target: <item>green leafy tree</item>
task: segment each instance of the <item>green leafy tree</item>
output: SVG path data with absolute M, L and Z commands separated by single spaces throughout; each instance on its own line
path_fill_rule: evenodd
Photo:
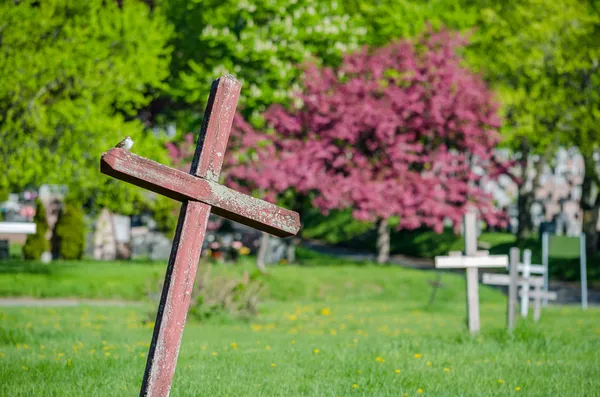
M 117 185 L 99 176 L 98 165 L 100 154 L 129 134 L 136 142 L 136 151 L 158 157 L 163 155 L 163 145 L 146 132 L 143 118 L 138 111 L 147 105 L 168 74 L 170 50 L 166 44 L 173 30 L 157 9 L 152 11 L 146 3 L 136 0 L 117 1 L 89 0 L 83 1 L 55 0 L 39 1 L 1 1 L 0 10 L 2 17 L 0 56 L 0 116 L 0 190 L 12 191 L 45 183 L 66 184 L 75 195 L 90 197 L 110 206 L 133 203 L 140 194 L 136 189 L 122 184 Z
M 584 32 L 576 43 L 569 47 L 568 60 L 563 67 L 560 79 L 563 85 L 566 108 L 561 121 L 564 131 L 562 138 L 565 145 L 578 147 L 584 162 L 584 175 L 580 205 L 583 213 L 582 224 L 583 231 L 586 235 L 586 249 L 589 254 L 596 254 L 599 249 L 600 240 L 597 228 L 600 210 L 600 31 L 600 1 L 594 0 L 581 4 L 586 10 L 586 17 L 580 25 Z
M 85 247 L 85 230 L 84 215 L 81 207 L 71 200 L 66 201 L 56 222 L 52 239 L 52 249 L 54 257 L 68 260 L 81 259 L 83 255 Z
M 40 199 L 36 199 L 36 213 L 34 217 L 34 221 L 36 225 L 36 233 L 28 236 L 22 251 L 24 258 L 27 259 L 39 260 L 43 252 L 48 252 L 50 249 L 50 244 L 46 237 L 49 228 L 46 217 L 46 211 L 44 206 Z
M 313 56 L 325 64 L 340 62 L 343 53 L 356 48 L 365 41 L 361 37 L 367 32 L 359 23 L 357 17 L 352 17 L 345 12 L 341 3 L 310 0 L 289 1 L 285 0 L 264 1 L 254 0 L 239 1 L 235 0 L 164 0 L 157 2 L 163 7 L 170 22 L 174 25 L 176 33 L 172 41 L 174 47 L 169 90 L 165 93 L 167 98 L 155 102 L 160 111 L 179 110 L 181 132 L 196 131 L 205 104 L 207 89 L 213 79 L 227 72 L 231 73 L 245 85 L 240 102 L 246 116 L 253 116 L 253 122 L 260 123 L 260 114 L 269 104 L 285 101 L 292 88 L 296 87 L 301 71 L 297 66 Z
M 514 179 L 518 183 L 519 237 L 524 237 L 532 233 L 531 209 L 544 167 L 549 164 L 563 139 L 564 131 L 564 116 L 570 105 L 562 80 L 565 70 L 569 69 L 574 61 L 571 49 L 579 47 L 578 43 L 589 33 L 589 26 L 595 22 L 586 5 L 577 0 L 560 0 L 549 2 L 538 0 L 527 0 L 518 2 L 505 1 L 483 2 L 476 23 L 478 27 L 468 54 L 470 64 L 482 71 L 497 92 L 503 104 L 505 145 L 514 151 L 522 172 Z M 523 171 L 532 168 L 536 171 L 530 180 Z
M 396 39 L 414 37 L 419 35 L 428 27 L 438 30 L 444 28 L 465 32 L 472 29 L 476 26 L 479 15 L 480 2 L 469 1 L 433 0 L 426 1 L 420 0 L 380 0 L 374 1 L 348 0 L 343 3 L 346 11 L 355 18 L 360 25 L 364 26 L 366 32 L 361 43 L 373 46 L 382 46 Z

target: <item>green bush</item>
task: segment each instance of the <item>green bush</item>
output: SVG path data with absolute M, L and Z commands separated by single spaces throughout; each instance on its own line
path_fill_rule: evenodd
M 28 236 L 25 244 L 23 247 L 22 252 L 25 259 L 39 260 L 43 252 L 49 251 L 50 245 L 46 238 L 46 234 L 48 230 L 48 226 L 46 218 L 46 210 L 41 200 L 37 199 L 36 202 L 36 214 L 34 218 L 34 221 L 36 225 L 36 233 Z
M 52 249 L 54 257 L 65 259 L 81 259 L 84 253 L 85 241 L 85 234 L 84 215 L 80 206 L 71 201 L 67 201 L 64 206 L 58 218 L 54 231 Z

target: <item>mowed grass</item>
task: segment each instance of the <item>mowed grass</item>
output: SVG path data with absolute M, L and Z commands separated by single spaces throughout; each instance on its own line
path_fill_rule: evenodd
M 220 317 L 201 324 L 190 317 L 184 336 L 171 396 L 487 396 L 510 395 L 543 396 L 600 396 L 600 310 L 594 307 L 583 313 L 580 308 L 555 306 L 545 309 L 540 324 L 522 319 L 512 337 L 505 333 L 505 298 L 500 291 L 481 286 L 482 332 L 476 337 L 469 337 L 464 325 L 464 279 L 458 274 L 443 274 L 441 289 L 433 305 L 427 307 L 434 273 L 399 268 L 367 266 L 278 267 L 265 278 L 260 315 L 250 320 Z M 0 396 L 130 396 L 138 393 L 152 330 L 153 303 L 128 307 L 0 308 Z M 244 267 L 222 267 L 223 272 L 240 272 Z

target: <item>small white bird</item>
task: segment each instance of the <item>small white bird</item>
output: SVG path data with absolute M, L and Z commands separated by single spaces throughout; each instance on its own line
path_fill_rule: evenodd
M 131 136 L 127 136 L 115 146 L 117 148 L 121 148 L 129 151 L 132 147 L 134 143 L 134 141 L 129 137 Z

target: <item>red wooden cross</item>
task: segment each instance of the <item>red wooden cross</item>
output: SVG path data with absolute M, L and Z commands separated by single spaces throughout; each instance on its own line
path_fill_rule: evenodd
M 211 89 L 197 146 L 189 174 L 136 155 L 120 148 L 114 148 L 103 154 L 101 160 L 101 172 L 183 202 L 167 270 L 141 390 L 140 396 L 161 397 L 169 395 L 201 250 L 208 219 L 211 212 L 266 232 L 282 237 L 295 235 L 300 229 L 299 215 L 295 212 L 281 208 L 269 203 L 237 192 L 217 183 L 241 87 L 240 83 L 229 74 L 215 81 Z

